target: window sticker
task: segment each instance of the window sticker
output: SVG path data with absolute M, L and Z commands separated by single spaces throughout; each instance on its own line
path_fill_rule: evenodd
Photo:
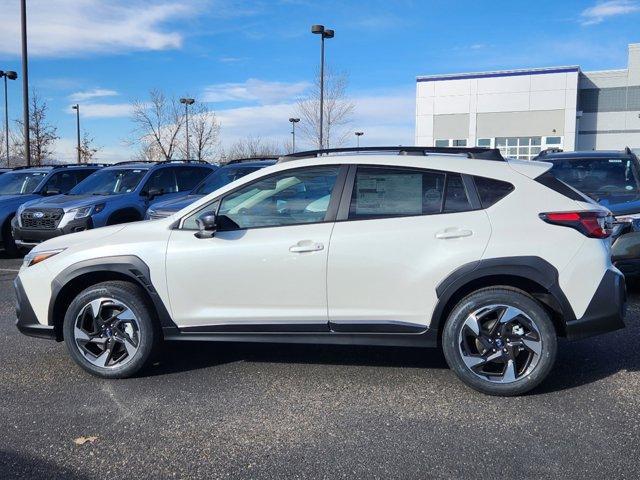
M 407 215 L 414 214 L 418 215 L 422 213 L 422 174 L 359 174 L 357 184 L 356 215 L 391 215 L 400 212 Z M 425 195 L 429 195 L 428 191 Z

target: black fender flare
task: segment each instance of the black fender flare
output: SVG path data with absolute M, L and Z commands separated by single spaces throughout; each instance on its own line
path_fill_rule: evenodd
M 70 282 L 82 275 L 101 272 L 115 272 L 127 277 L 133 282 L 141 287 L 149 296 L 157 313 L 161 328 L 177 328 L 170 315 L 164 303 L 157 292 L 151 281 L 150 269 L 143 260 L 134 255 L 121 255 L 89 259 L 72 264 L 59 273 L 53 280 L 51 286 L 51 296 L 48 311 L 48 325 L 55 325 L 54 311 L 57 299 L 64 287 Z
M 444 317 L 450 302 L 455 296 L 459 292 L 472 282 L 485 278 L 494 277 L 506 277 L 517 278 L 536 283 L 547 291 L 551 296 L 556 305 L 564 325 L 575 320 L 575 315 L 570 304 L 559 285 L 558 272 L 554 266 L 542 258 L 535 256 L 519 256 L 515 257 L 502 257 L 486 259 L 465 264 L 455 270 L 439 283 L 435 290 L 438 300 L 431 319 L 430 329 L 440 329 L 446 319 Z
M 141 213 L 136 207 L 130 206 L 126 206 L 128 207 L 123 207 L 116 210 L 109 214 L 109 216 L 107 219 L 106 225 L 112 225 L 113 219 L 119 216 L 125 216 L 137 217 L 138 220 L 144 220 L 144 213 Z

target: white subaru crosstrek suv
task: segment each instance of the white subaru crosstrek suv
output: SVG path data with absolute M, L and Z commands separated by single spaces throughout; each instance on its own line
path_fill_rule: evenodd
M 277 164 L 246 176 L 210 194 L 168 218 L 109 227 L 63 236 L 44 242 L 29 253 L 16 280 L 18 329 L 28 335 L 64 341 L 73 360 L 88 372 L 106 378 L 122 378 L 138 373 L 150 360 L 161 341 L 187 340 L 441 347 L 451 368 L 464 383 L 479 391 L 496 395 L 518 395 L 538 385 L 550 372 L 556 356 L 557 337 L 580 338 L 624 327 L 625 278 L 611 263 L 607 224 L 609 212 L 549 174 L 550 163 L 507 161 L 495 150 L 384 147 L 301 153 L 284 158 Z

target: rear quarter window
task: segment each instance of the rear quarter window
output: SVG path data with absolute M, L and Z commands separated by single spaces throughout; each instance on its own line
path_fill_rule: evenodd
M 509 182 L 478 176 L 473 176 L 474 180 L 481 204 L 483 208 L 488 208 L 501 200 L 514 190 L 515 187 Z

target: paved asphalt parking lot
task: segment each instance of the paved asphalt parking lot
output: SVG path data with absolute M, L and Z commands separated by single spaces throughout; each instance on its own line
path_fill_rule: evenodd
M 574 343 L 561 342 L 556 367 L 542 387 L 521 398 L 499 398 L 484 396 L 465 388 L 448 369 L 440 352 L 409 349 L 250 345 L 184 344 L 167 346 L 162 362 L 153 366 L 145 377 L 107 382 L 90 376 L 72 364 L 62 344 L 25 337 L 15 330 L 12 282 L 21 261 L 0 258 L 0 478 L 56 478 L 79 479 L 131 478 L 403 478 L 460 477 L 513 478 L 518 477 L 637 478 L 640 465 L 640 289 L 631 288 L 626 330 Z M 81 436 L 98 438 L 79 446 L 73 441 Z

